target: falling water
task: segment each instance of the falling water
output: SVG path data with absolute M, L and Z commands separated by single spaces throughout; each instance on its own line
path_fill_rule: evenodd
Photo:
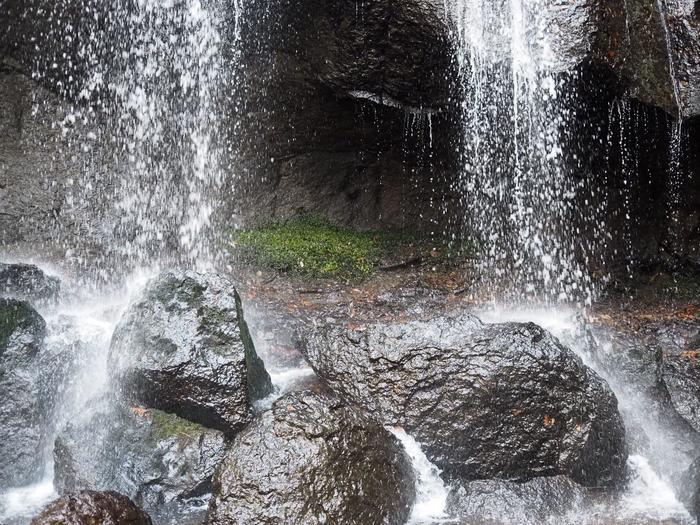
M 227 11 L 214 0 L 117 0 L 104 18 L 91 3 L 79 6 L 86 20 L 87 36 L 77 54 L 89 66 L 85 76 L 70 75 L 67 80 L 81 85 L 58 85 L 79 99 L 62 122 L 56 123 L 79 144 L 101 142 L 108 153 L 108 165 L 97 175 L 89 163 L 69 198 L 79 202 L 94 215 L 93 222 L 103 213 L 103 247 L 115 256 L 113 283 L 105 286 L 95 282 L 74 284 L 78 292 L 64 290 L 59 304 L 41 313 L 48 325 L 45 351 L 66 359 L 67 379 L 65 391 L 54 397 L 55 430 L 84 409 L 87 401 L 99 395 L 108 384 L 107 353 L 113 330 L 132 293 L 144 285 L 145 269 L 176 262 L 199 268 L 211 266 L 216 260 L 214 218 L 224 177 L 225 154 L 229 148 L 222 104 L 234 65 L 223 65 L 224 58 L 237 58 L 238 25 L 241 6 L 237 0 Z M 0 521 L 24 521 L 55 494 L 52 483 L 52 451 L 47 449 L 45 479 L 36 485 L 8 489 L 0 494 Z M 78 34 L 72 27 L 52 27 L 45 37 L 73 39 Z M 66 6 L 58 3 L 51 18 L 54 26 L 64 19 Z M 105 192 L 97 203 L 93 183 L 97 178 Z M 233 22 L 233 29 L 224 45 L 224 23 Z M 71 287 L 72 278 L 65 276 L 62 285 Z M 115 33 L 105 39 L 104 26 Z M 43 77 L 37 65 L 35 78 Z M 71 126 L 78 121 L 86 126 Z
M 140 0 L 130 17 L 131 36 L 135 37 L 125 60 L 125 67 L 111 89 L 116 93 L 117 123 L 128 158 L 128 176 L 122 177 L 116 189 L 122 214 L 120 233 L 129 239 L 128 248 L 150 255 L 159 254 L 168 243 L 191 261 L 199 261 L 210 256 L 206 229 L 212 219 L 214 190 L 222 184 L 219 114 L 221 110 L 217 105 L 218 89 L 223 84 L 220 56 L 221 37 L 217 25 L 218 16 L 215 7 L 210 13 L 199 0 L 174 1 Z
M 86 62 L 94 64 L 82 84 L 78 98 L 98 110 L 91 113 L 95 130 L 89 138 L 108 144 L 113 162 L 112 170 L 99 183 L 108 190 L 101 205 L 110 209 L 105 228 L 111 232 L 105 244 L 132 267 L 167 258 L 197 266 L 207 266 L 215 257 L 215 228 L 213 222 L 225 176 L 224 166 L 228 135 L 223 116 L 229 117 L 223 107 L 233 65 L 223 63 L 223 56 L 236 58 L 236 53 L 224 54 L 224 44 L 236 48 L 238 37 L 239 2 L 233 4 L 233 34 L 224 31 L 228 11 L 215 0 L 137 0 L 116 2 L 104 22 L 115 34 L 107 40 L 95 29 L 80 51 Z M 87 172 L 83 183 L 77 185 L 74 198 L 87 202 L 94 202 L 90 181 L 96 174 Z M 224 34 L 232 40 L 224 43 Z
M 555 55 L 547 11 L 553 11 L 546 0 L 514 0 L 491 2 L 479 0 L 459 0 L 454 8 L 459 48 L 459 65 L 464 88 L 463 119 L 465 141 L 461 187 L 465 209 L 469 209 L 468 230 L 476 236 L 480 274 L 489 292 L 516 300 L 525 299 L 590 302 L 593 297 L 593 284 L 585 263 L 590 251 L 583 242 L 580 227 L 572 216 L 587 219 L 577 200 L 582 183 L 567 173 L 564 156 L 565 133 L 573 106 L 564 94 L 564 85 L 574 74 L 560 72 L 562 58 Z

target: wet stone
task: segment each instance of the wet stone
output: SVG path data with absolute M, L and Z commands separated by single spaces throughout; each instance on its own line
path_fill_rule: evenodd
M 427 456 L 450 477 L 466 479 L 500 478 L 521 481 L 543 476 L 567 475 L 585 486 L 617 485 L 624 477 L 627 454 L 624 428 L 615 397 L 606 383 L 571 351 L 543 329 L 531 323 L 483 324 L 469 313 L 437 317 L 431 320 L 384 322 L 348 327 L 339 323 L 310 328 L 299 335 L 299 346 L 318 375 L 345 401 L 358 404 L 379 417 L 387 424 L 401 426 L 421 443 Z
M 414 475 L 409 459 L 397 439 L 376 421 L 356 408 L 344 404 L 333 396 L 308 391 L 287 394 L 274 403 L 272 409 L 262 414 L 245 430 L 236 437 L 214 479 L 214 493 L 207 520 L 209 525 L 243 525 L 304 523 L 308 525 L 334 523 L 349 525 L 402 525 L 406 522 L 415 496 Z

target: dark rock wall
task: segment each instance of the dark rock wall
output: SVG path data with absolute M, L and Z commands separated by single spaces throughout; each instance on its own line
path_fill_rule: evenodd
M 245 220 L 284 218 L 305 213 L 326 215 L 334 220 L 362 228 L 433 228 L 445 218 L 445 191 L 456 172 L 454 138 L 458 130 L 451 48 L 440 9 L 425 1 L 398 2 L 382 1 L 332 3 L 309 0 L 302 2 L 258 2 L 249 7 L 242 30 L 243 48 L 241 76 L 245 100 L 236 142 L 240 145 L 237 183 L 250 197 L 240 206 Z
M 99 243 L 100 231 L 100 216 L 95 214 L 97 197 L 108 190 L 100 185 L 107 180 L 103 173 L 114 168 L 98 134 L 92 134 L 92 126 L 86 124 L 81 109 L 31 79 L 18 61 L 0 57 L 0 245 L 25 242 L 46 244 L 61 247 L 64 240 L 70 240 L 69 245 Z

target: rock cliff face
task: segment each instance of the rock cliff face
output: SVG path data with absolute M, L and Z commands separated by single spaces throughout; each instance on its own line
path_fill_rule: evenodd
M 700 20 L 696 4 L 691 0 L 627 0 L 629 1 L 602 2 L 600 8 L 600 20 L 597 59 L 608 63 L 632 96 L 645 103 L 662 108 L 675 115 L 680 114 L 687 117 L 700 115 Z
M 225 224 L 311 213 L 364 229 L 397 228 L 440 232 L 464 213 L 459 204 L 469 202 L 454 185 L 463 164 L 459 158 L 465 123 L 461 122 L 462 88 L 457 78 L 457 51 L 454 12 L 457 0 L 374 0 L 341 4 L 307 0 L 300 2 L 248 2 L 236 25 L 229 0 L 220 4 L 231 16 L 222 23 L 226 66 L 233 73 L 227 99 L 219 109 L 230 141 L 226 188 L 219 220 Z M 104 124 L 113 108 L 107 91 L 94 84 L 83 90 L 99 71 L 105 84 L 124 67 L 120 57 L 130 49 L 128 1 L 73 0 L 49 5 L 43 0 L 0 0 L 0 205 L 0 238 L 4 243 L 55 239 L 58 231 L 71 242 L 104 248 L 115 225 L 101 219 L 99 202 L 114 205 L 115 173 L 125 165 L 113 143 L 115 130 Z M 600 194 L 623 193 L 625 180 L 631 180 L 632 200 L 639 204 L 632 214 L 650 242 L 637 248 L 651 262 L 673 251 L 676 258 L 697 260 L 690 248 L 700 235 L 697 213 L 698 192 L 687 183 L 676 206 L 682 227 L 680 247 L 669 247 L 668 217 L 648 217 L 644 210 L 667 210 L 674 181 L 669 173 L 672 123 L 653 108 L 690 119 L 700 113 L 700 46 L 698 9 L 690 0 L 579 0 L 572 2 L 549 0 L 539 4 L 547 14 L 547 29 L 562 70 L 578 70 L 570 87 L 595 93 L 594 108 L 582 107 L 579 120 L 585 128 L 576 138 L 591 164 L 586 169 L 600 174 Z M 600 142 L 615 142 L 615 99 L 629 96 L 645 104 L 643 122 L 628 123 L 643 147 L 618 155 L 601 153 Z M 686 181 L 697 181 L 698 125 L 691 120 L 684 128 L 680 155 Z M 639 159 L 638 165 L 621 167 L 622 155 Z M 631 179 L 624 169 L 639 175 L 639 181 Z

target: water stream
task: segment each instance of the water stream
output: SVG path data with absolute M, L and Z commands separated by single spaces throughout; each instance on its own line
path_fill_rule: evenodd
M 53 445 L 55 434 L 66 422 L 79 416 L 88 402 L 102 395 L 108 387 L 111 373 L 107 365 L 108 350 L 114 329 L 130 301 L 154 274 L 155 270 L 142 270 L 127 277 L 122 284 L 107 286 L 98 291 L 85 287 L 51 265 L 43 265 L 47 274 L 60 276 L 63 288 L 61 299 L 58 304 L 41 307 L 37 310 L 46 321 L 47 332 L 42 355 L 44 359 L 56 359 L 60 361 L 58 388 L 53 394 L 52 423 L 46 441 L 47 445 L 43 460 L 45 473 L 43 479 L 36 484 L 8 489 L 0 494 L 0 523 L 29 520 L 44 504 L 58 496 L 53 488 Z

